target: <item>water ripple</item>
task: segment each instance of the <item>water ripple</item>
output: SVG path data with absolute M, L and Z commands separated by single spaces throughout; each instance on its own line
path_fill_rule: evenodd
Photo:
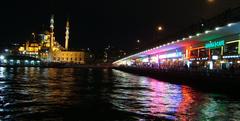
M 64 120 L 77 120 L 90 121 L 95 120 L 96 116 L 99 120 L 115 121 L 116 120 L 120 121 L 131 120 L 137 121 L 154 120 L 179 120 L 183 121 L 194 120 L 240 120 L 240 98 L 230 98 L 227 96 L 219 94 L 213 94 L 200 92 L 188 86 L 172 84 L 162 81 L 146 77 L 131 74 L 120 71 L 108 69 L 97 69 L 49 68 L 10 68 L 0 67 L 0 120 L 35 120 L 44 121 L 55 120 L 59 121 Z

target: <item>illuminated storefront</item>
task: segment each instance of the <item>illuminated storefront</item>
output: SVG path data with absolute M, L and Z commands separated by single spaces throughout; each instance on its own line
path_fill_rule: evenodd
M 143 54 L 146 57 L 143 59 L 143 63 L 149 63 L 148 65 L 158 64 L 158 67 L 170 68 L 174 67 L 174 68 L 182 66 L 187 66 L 192 69 L 228 69 L 234 66 L 234 68 L 240 68 L 240 22 L 236 23 L 231 23 L 221 27 L 217 27 L 213 30 L 208 30 L 202 33 L 198 33 L 194 36 L 189 36 L 188 38 L 184 38 L 164 44 L 158 46 L 138 53 L 122 59 L 112 63 L 118 65 L 122 60 L 134 58 L 142 58 Z

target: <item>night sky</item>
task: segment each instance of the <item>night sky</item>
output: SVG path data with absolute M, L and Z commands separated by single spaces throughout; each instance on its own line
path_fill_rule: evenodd
M 110 44 L 115 47 L 122 49 L 131 50 L 136 47 L 136 41 L 140 39 L 142 45 L 151 45 L 151 43 L 161 40 L 152 40 L 156 38 L 174 33 L 190 25 L 200 21 L 202 18 L 207 19 L 215 16 L 230 8 L 240 7 L 240 0 L 54 0 L 33 0 L 29 1 L 21 0 L 11 1 L 13 0 L 8 0 L 4 2 L 1 1 L 0 7 L 1 17 L 0 21 L 1 25 L 1 39 L 1 45 L 9 43 L 21 42 L 30 38 L 32 32 L 38 32 L 43 28 L 48 29 L 51 14 L 55 14 L 55 32 L 57 40 L 64 46 L 64 35 L 66 20 L 68 16 L 70 19 L 70 48 L 74 48 L 77 49 L 82 48 L 101 49 Z M 156 32 L 156 27 L 160 25 L 163 26 L 164 30 L 160 32 Z

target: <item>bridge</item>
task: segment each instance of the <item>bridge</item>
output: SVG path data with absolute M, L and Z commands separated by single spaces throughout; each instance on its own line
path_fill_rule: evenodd
M 129 56 L 114 62 L 113 65 L 118 66 L 142 67 L 151 68 L 163 69 L 176 68 L 186 68 L 205 69 L 216 70 L 229 69 L 233 68 L 238 70 L 240 67 L 240 22 L 232 22 L 234 23 L 229 23 L 222 26 L 217 26 L 210 30 L 206 30 L 202 32 L 196 33 L 194 35 L 190 35 L 180 39 L 175 40 L 171 42 L 160 45 Z

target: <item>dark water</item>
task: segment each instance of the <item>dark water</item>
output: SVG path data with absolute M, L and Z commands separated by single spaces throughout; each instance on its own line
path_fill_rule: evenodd
M 0 120 L 18 120 L 16 121 L 26 120 L 35 121 L 33 120 L 46 121 L 54 120 L 59 121 L 63 120 L 74 121 L 125 121 L 166 120 L 199 121 L 205 120 L 224 121 L 233 121 L 240 120 L 240 99 L 236 97 L 235 98 L 219 94 L 203 93 L 187 86 L 171 84 L 150 78 L 146 77 L 138 76 L 116 70 L 98 69 L 77 69 L 67 68 L 63 69 L 49 68 L 8 68 L 0 67 Z

